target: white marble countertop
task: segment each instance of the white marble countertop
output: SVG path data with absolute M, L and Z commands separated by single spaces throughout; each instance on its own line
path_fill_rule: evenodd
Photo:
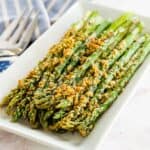
M 143 80 L 142 84 L 139 87 L 136 93 L 133 98 L 121 114 L 119 118 L 113 126 L 107 137 L 104 142 L 101 150 L 150 150 L 150 141 L 149 143 L 150 135 L 150 116 L 149 118 L 150 110 L 150 68 L 149 71 Z M 0 130 L 0 150 L 45 150 L 52 149 L 27 140 L 23 138 L 17 136 Z M 116 7 L 122 8 L 126 10 L 133 10 L 140 13 L 145 15 L 150 16 L 150 7 L 149 3 L 150 3 L 148 0 L 115 0 L 101 0 L 101 3 L 111 6 Z

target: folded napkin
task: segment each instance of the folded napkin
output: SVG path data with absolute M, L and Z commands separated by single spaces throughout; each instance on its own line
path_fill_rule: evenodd
M 30 11 L 33 7 L 34 9 L 39 11 L 38 24 L 35 30 L 33 37 L 33 41 L 39 37 L 39 36 L 49 28 L 51 24 L 55 22 L 75 1 L 76 0 L 0 0 L 0 33 L 2 33 L 12 20 L 16 19 L 22 12 L 25 8 L 26 9 Z M 6 69 L 12 62 L 5 60 L 5 61 L 0 59 L 0 72 Z

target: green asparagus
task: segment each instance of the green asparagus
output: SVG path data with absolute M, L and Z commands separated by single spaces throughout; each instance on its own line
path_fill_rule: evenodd
M 79 103 L 76 108 L 68 113 L 66 117 L 56 124 L 54 125 L 57 130 L 58 130 L 59 125 L 62 129 L 63 127 L 63 126 L 69 130 L 70 129 L 68 127 L 72 127 L 71 128 L 70 130 L 72 130 L 72 128 L 76 125 L 75 122 L 73 127 L 73 121 L 70 120 L 75 120 L 80 114 L 81 110 L 85 108 L 86 107 L 86 103 L 88 103 L 91 97 L 92 96 L 88 96 L 89 94 L 87 93 L 93 93 L 91 94 L 93 97 L 95 90 L 97 91 L 95 92 L 98 93 L 98 97 L 99 97 L 99 93 L 103 93 L 105 89 L 108 85 L 108 84 L 112 79 L 113 77 L 120 68 L 121 67 L 126 63 L 128 62 L 130 58 L 139 47 L 144 41 L 145 40 L 145 36 L 140 38 L 131 46 L 129 50 L 126 49 L 131 45 L 131 44 L 137 37 L 137 36 L 140 31 L 140 29 L 136 31 L 136 29 L 133 30 L 137 32 L 136 33 L 134 36 L 134 32 L 133 32 L 126 37 L 121 43 L 124 41 L 126 43 L 123 48 L 119 50 L 120 55 L 116 54 L 116 58 L 115 56 L 114 59 L 115 60 L 121 56 L 124 51 L 126 51 L 124 55 L 116 62 L 115 63 L 112 68 L 108 71 L 109 73 L 106 78 L 106 80 L 103 76 L 103 78 L 99 77 L 97 83 L 93 85 L 93 84 L 89 87 L 87 92 L 85 93 L 84 94 L 84 101 L 82 96 L 80 101 L 79 99 Z M 102 70 L 106 72 L 107 70 L 108 69 L 100 68 Z M 113 55 L 115 54 L 113 52 L 112 54 L 108 56 L 108 58 Z M 109 65 L 107 66 L 111 66 L 112 64 L 112 63 L 108 63 Z M 57 113 L 54 114 L 58 116 L 59 112 Z M 72 125 L 69 124 L 70 121 Z M 61 112 L 62 115 L 62 110 L 60 110 Z M 112 59 L 110 59 L 111 61 L 112 62 Z M 96 90 L 97 88 L 99 89 L 97 90 Z M 67 128 L 67 125 L 70 125 L 68 126 Z M 130 38 L 130 42 L 129 40 Z M 53 128 L 54 130 L 54 127 Z
M 108 90 L 107 96 L 102 104 L 100 101 L 102 100 L 96 100 L 98 98 L 96 97 L 92 98 L 99 102 L 98 103 L 97 107 L 93 110 L 91 115 L 84 120 L 86 121 L 81 122 L 79 126 L 77 128 L 82 136 L 87 136 L 89 133 L 93 128 L 98 117 L 106 111 L 109 107 L 116 99 L 124 88 L 127 83 L 134 74 L 135 72 L 142 63 L 146 57 L 150 52 L 150 37 L 148 37 L 148 38 L 144 43 L 143 45 L 132 58 L 125 67 L 127 69 L 123 70 L 123 76 L 119 79 L 118 80 L 116 84 L 114 89 Z
M 143 27 L 138 19 L 130 13 L 126 13 L 111 23 L 107 20 L 101 17 L 97 11 L 91 11 L 80 21 L 72 25 L 70 29 L 65 34 L 61 40 L 51 48 L 44 59 L 23 79 L 18 82 L 18 86 L 7 95 L 0 104 L 0 107 L 5 107 L 7 113 L 11 118 L 13 122 L 24 121 L 32 128 L 41 128 L 45 130 L 50 130 L 60 132 L 73 131 L 77 131 L 83 136 L 87 136 L 91 132 L 100 116 L 107 110 L 120 94 L 133 75 L 149 53 L 150 53 L 150 34 L 141 34 Z
M 106 33 L 103 34 L 101 38 L 103 39 L 105 36 L 105 39 L 108 34 L 110 38 L 110 30 L 111 32 L 111 38 L 108 40 L 106 40 L 105 44 L 104 44 L 96 51 L 88 57 L 85 63 L 78 68 L 73 71 L 73 74 L 72 72 L 70 73 L 72 77 L 67 80 L 64 81 L 62 85 L 63 86 L 65 84 L 69 84 L 67 83 L 68 81 L 70 85 L 71 84 L 75 84 L 77 80 L 79 80 L 81 76 L 83 76 L 86 71 L 98 58 L 102 53 L 102 51 L 103 51 L 107 50 L 108 46 L 109 46 L 116 40 L 116 36 L 118 38 L 120 34 L 121 37 L 122 33 L 123 27 L 120 27 L 120 25 L 121 21 L 122 21 L 122 23 L 125 28 L 129 28 L 131 21 L 127 14 L 126 14 L 122 17 L 121 17 L 117 20 L 107 29 Z M 53 105 L 53 101 L 51 97 L 52 96 L 48 96 L 44 98 L 39 100 L 40 99 L 36 100 L 35 99 L 35 103 L 38 108 L 43 108 L 44 105 L 44 108 L 49 108 L 52 103 Z M 61 85 L 54 91 L 54 94 L 56 98 L 57 96 L 57 93 L 55 91 L 59 91 L 57 89 L 61 88 Z M 54 97 L 54 104 L 55 103 L 57 102 Z M 116 30 L 114 34 L 113 36 L 113 30 Z M 124 20 L 119 21 L 123 18 Z M 117 23 L 118 21 L 118 27 L 117 25 L 116 21 Z M 116 33 L 117 35 L 117 36 L 115 35 Z
M 46 78 L 51 71 L 49 70 L 52 70 L 52 66 L 51 62 L 55 62 L 52 59 L 53 52 L 55 55 L 56 55 L 53 59 L 56 57 L 60 56 L 56 54 L 54 53 L 52 49 L 48 54 L 46 58 L 42 61 L 39 64 L 29 75 L 29 77 L 25 78 L 23 82 L 22 80 L 19 85 L 20 90 L 19 91 L 16 96 L 13 94 L 14 95 L 12 99 L 7 108 L 8 115 L 12 109 L 16 104 L 17 103 L 25 96 L 27 97 L 28 96 L 32 95 L 33 92 L 36 88 L 36 86 L 41 79 L 44 73 L 44 77 Z M 77 28 L 78 24 L 74 25 L 74 28 L 71 30 L 77 30 L 74 34 L 70 35 L 70 31 L 65 35 L 67 36 L 63 38 L 58 47 L 62 49 L 61 51 L 63 51 L 63 46 L 65 49 L 65 42 L 67 42 L 67 38 L 73 39 L 78 37 L 74 37 L 81 32 L 78 33 L 78 30 L 83 30 L 85 33 L 85 30 L 87 24 L 88 28 L 90 27 L 89 25 L 91 22 L 91 18 L 92 20 L 94 19 L 90 17 L 96 16 L 97 13 L 95 12 L 91 12 L 86 18 L 82 24 L 82 26 Z M 3 104 L 10 100 L 8 95 L 2 103 Z M 44 71 L 48 70 L 48 73 Z M 32 93 L 28 95 L 27 93 Z M 50 52 L 52 51 L 52 53 Z M 30 92 L 27 92 L 28 91 Z

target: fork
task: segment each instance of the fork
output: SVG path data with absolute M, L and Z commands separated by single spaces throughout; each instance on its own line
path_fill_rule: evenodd
M 62 4 L 60 9 L 59 9 L 57 13 L 55 13 L 55 15 L 51 18 L 50 19 L 50 23 L 51 25 L 55 23 L 58 19 L 65 11 L 68 7 L 70 5 L 71 5 L 72 0 L 65 0 L 63 4 Z M 51 13 L 52 10 L 58 2 L 57 0 L 53 0 L 49 1 L 49 3 L 46 8 L 49 15 L 50 12 Z
M 26 16 L 25 14 L 26 10 L 24 10 L 20 17 L 12 22 L 6 29 L 2 34 L 0 37 L 0 57 L 7 57 L 14 56 L 18 56 L 23 53 L 31 40 L 35 27 L 37 23 L 37 21 L 38 13 L 34 13 L 33 8 Z M 31 21 L 30 20 L 30 16 L 31 16 L 34 15 Z

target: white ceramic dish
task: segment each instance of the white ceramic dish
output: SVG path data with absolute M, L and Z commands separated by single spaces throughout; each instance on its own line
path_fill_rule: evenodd
M 144 73 L 148 70 L 150 59 L 148 58 L 135 75 L 119 98 L 112 106 L 102 117 L 97 123 L 94 129 L 90 135 L 86 138 L 82 138 L 77 134 L 55 134 L 50 132 L 48 133 L 38 130 L 34 130 L 23 124 L 15 123 L 10 122 L 8 116 L 4 115 L 3 110 L 0 110 L 0 128 L 7 131 L 24 137 L 33 140 L 33 141 L 53 147 L 53 150 L 57 149 L 68 150 L 94 150 L 99 149 L 104 138 L 106 134 L 112 125 L 114 121 L 125 104 L 131 99 L 137 88 L 140 82 L 140 79 L 144 77 Z M 45 33 L 13 64 L 7 71 L 0 75 L 0 100 L 13 88 L 17 85 L 17 81 L 22 78 L 37 64 L 39 60 L 43 58 L 47 52 L 50 46 L 60 39 L 63 34 L 70 25 L 77 20 L 82 16 L 83 11 L 86 11 L 90 9 L 95 9 L 99 10 L 102 16 L 107 18 L 111 18 L 113 19 L 120 15 L 123 11 L 102 6 L 96 3 L 86 3 L 84 6 L 84 10 L 77 2 L 60 20 Z M 139 15 L 141 19 L 145 23 L 146 30 L 150 30 L 150 19 Z

